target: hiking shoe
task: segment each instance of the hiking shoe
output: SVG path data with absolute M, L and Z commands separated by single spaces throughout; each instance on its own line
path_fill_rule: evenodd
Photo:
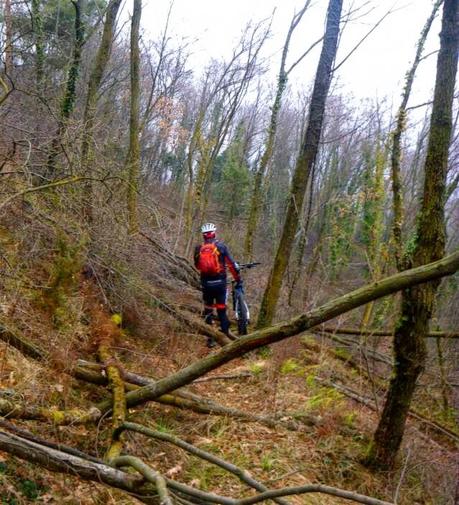
M 211 337 L 208 337 L 207 342 L 207 347 L 210 348 L 214 348 L 217 344 L 215 340 Z

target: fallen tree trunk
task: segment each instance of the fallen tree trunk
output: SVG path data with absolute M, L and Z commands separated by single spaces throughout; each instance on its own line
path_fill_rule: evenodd
M 12 423 L 7 421 L 3 419 L 0 419 L 0 427 L 5 428 L 8 432 L 13 433 L 21 437 L 34 442 L 40 445 L 61 451 L 71 455 L 83 458 L 96 463 L 104 463 L 100 459 L 85 453 L 79 450 L 61 443 L 57 443 L 46 440 L 18 427 Z
M 141 476 L 137 476 L 120 471 L 102 462 L 97 462 L 74 455 L 49 447 L 44 446 L 16 435 L 0 430 L 0 450 L 7 452 L 22 459 L 39 465 L 51 471 L 73 475 L 85 480 L 101 483 L 135 494 L 136 498 L 147 504 L 158 505 L 160 501 L 154 496 L 155 492 L 152 486 L 144 485 L 144 480 Z
M 98 356 L 106 373 L 107 379 L 112 395 L 112 435 L 110 445 L 106 453 L 105 459 L 109 462 L 120 455 L 123 445 L 118 433 L 118 427 L 122 425 L 126 419 L 127 411 L 125 397 L 125 388 L 124 381 L 121 374 L 120 367 L 115 357 L 112 355 L 111 348 L 120 336 L 120 330 L 114 321 L 110 318 L 110 314 L 100 299 L 100 294 L 91 277 L 84 279 L 80 292 L 84 293 L 86 309 L 90 316 L 90 327 L 92 340 L 97 343 L 98 349 Z
M 257 422 L 272 428 L 280 426 L 286 429 L 296 431 L 299 427 L 298 423 L 292 420 L 281 420 L 281 418 L 290 416 L 286 413 L 279 414 L 275 417 L 259 415 L 245 412 L 235 408 L 225 406 L 201 396 L 187 391 L 178 390 L 170 394 L 163 395 L 155 399 L 155 402 L 202 414 L 227 416 L 240 419 L 247 422 Z M 106 386 L 109 383 L 107 377 L 93 369 L 87 369 L 80 365 L 74 370 L 74 376 L 79 379 L 92 383 Z M 125 382 L 125 386 L 128 391 L 138 390 L 138 386 L 143 386 L 155 383 L 154 379 L 151 379 L 127 372 L 123 372 L 123 376 L 130 382 Z M 302 423 L 311 426 L 318 424 L 317 418 L 312 415 L 309 415 L 302 419 Z M 91 367 L 102 366 L 97 364 L 91 364 Z
M 88 410 L 72 409 L 62 411 L 57 409 L 31 406 L 24 405 L 4 399 L 0 399 L 0 416 L 13 419 L 32 420 L 47 421 L 57 425 L 82 424 L 95 422 L 101 417 L 101 412 L 94 407 Z
M 459 251 L 438 261 L 399 273 L 358 289 L 329 302 L 322 306 L 282 323 L 255 332 L 239 339 L 223 348 L 214 355 L 210 355 L 169 376 L 158 381 L 154 384 L 143 387 L 126 395 L 127 406 L 132 407 L 153 400 L 162 395 L 175 390 L 193 381 L 206 373 L 219 367 L 248 352 L 269 344 L 277 342 L 298 334 L 369 302 L 411 286 L 417 285 L 455 273 L 459 268 Z M 103 401 L 97 407 L 103 412 L 107 412 L 111 407 L 110 402 Z
M 377 337 L 393 337 L 393 331 L 387 330 L 363 330 L 356 328 L 327 327 L 321 327 L 314 330 L 316 332 L 322 332 L 335 334 L 352 335 L 372 336 Z M 455 332 L 445 331 L 433 331 L 428 333 L 427 338 L 446 338 L 455 339 L 459 338 L 459 333 Z
M 23 336 L 19 336 L 17 331 L 14 332 L 2 325 L 0 325 L 0 340 L 1 340 L 14 347 L 20 351 L 24 355 L 38 360 L 42 360 L 46 357 L 46 353 L 45 353 L 29 341 Z
M 107 342 L 101 342 L 99 346 L 99 356 L 105 365 L 108 381 L 112 394 L 112 400 L 113 404 L 112 411 L 112 426 L 113 430 L 111 443 L 106 455 L 106 460 L 109 462 L 121 454 L 122 447 L 122 443 L 116 431 L 119 426 L 122 425 L 126 418 L 125 386 L 118 366 L 114 364 L 114 360 L 111 355 L 108 348 Z
M 75 369 L 73 375 L 77 378 L 102 385 L 107 385 L 108 382 L 106 377 L 101 373 L 103 368 L 101 364 L 79 359 L 78 361 L 78 365 Z M 139 389 L 132 386 L 147 386 L 155 383 L 158 379 L 154 377 L 148 377 L 141 375 L 122 369 L 121 372 L 127 389 Z M 174 391 L 172 395 L 198 402 L 203 402 L 217 406 L 221 405 L 202 396 L 192 392 L 187 389 L 182 388 Z
M 358 340 L 346 339 L 338 337 L 336 333 L 320 332 L 320 335 L 333 341 L 344 346 L 350 347 L 355 346 L 361 348 L 363 343 Z M 376 361 L 392 366 L 392 362 L 390 358 L 372 349 L 369 349 L 364 346 L 364 351 L 366 355 L 374 361 Z

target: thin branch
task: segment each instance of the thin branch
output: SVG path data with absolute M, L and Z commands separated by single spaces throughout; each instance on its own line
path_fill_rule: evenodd
M 408 107 L 406 109 L 407 112 L 415 109 L 432 105 L 433 101 L 429 101 L 416 105 Z
M 323 327 L 321 326 L 317 328 L 317 331 L 335 334 L 352 335 L 362 335 L 374 337 L 393 337 L 393 330 L 362 330 L 358 328 L 332 327 Z M 454 339 L 459 338 L 459 333 L 451 331 L 432 331 L 427 334 L 425 338 L 450 338 Z
M 289 75 L 292 70 L 313 50 L 318 44 L 322 42 L 324 37 L 322 36 L 317 40 L 299 57 L 289 68 L 285 73 L 287 74 L 285 75 Z
M 163 476 L 144 463 L 139 458 L 132 456 L 120 456 L 113 459 L 111 463 L 115 467 L 130 466 L 136 470 L 148 481 L 155 485 L 157 491 L 160 499 L 160 505 L 173 505 L 173 502 L 170 497 L 167 488 L 166 482 Z
M 10 196 L 3 201 L 0 205 L 0 211 L 13 200 L 19 197 L 24 196 L 27 194 L 63 186 L 70 184 L 87 181 L 93 181 L 100 182 L 104 184 L 108 180 L 116 177 L 108 177 L 103 179 L 99 179 L 90 177 L 80 176 L 74 176 L 67 178 L 63 179 L 39 186 L 31 187 L 25 189 Z
M 251 477 L 250 473 L 238 467 L 237 466 L 182 440 L 173 435 L 152 430 L 146 427 L 135 423 L 125 422 L 122 426 L 122 428 L 142 434 L 149 437 L 169 442 L 181 448 L 191 454 L 207 461 L 220 467 L 239 478 L 244 483 L 258 491 L 264 492 L 269 489 L 261 483 Z M 276 502 L 282 505 L 286 505 L 290 502 L 280 499 L 275 499 Z
M 391 502 L 388 502 L 356 493 L 332 487 L 319 484 L 312 484 L 296 487 L 291 487 L 265 492 L 253 497 L 236 501 L 235 505 L 252 505 L 269 499 L 273 499 L 277 497 L 285 496 L 298 495 L 310 493 L 321 493 L 334 496 L 366 505 L 395 505 Z
M 351 56 L 363 43 L 379 26 L 384 20 L 387 17 L 396 10 L 391 9 L 384 14 L 376 23 L 362 38 L 350 51 L 342 60 L 339 64 L 338 64 L 332 69 L 332 73 L 336 72 Z

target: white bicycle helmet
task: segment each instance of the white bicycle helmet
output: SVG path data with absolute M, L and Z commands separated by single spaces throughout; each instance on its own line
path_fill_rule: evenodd
M 216 232 L 217 228 L 216 228 L 215 224 L 211 223 L 206 223 L 202 225 L 201 230 L 202 233 Z

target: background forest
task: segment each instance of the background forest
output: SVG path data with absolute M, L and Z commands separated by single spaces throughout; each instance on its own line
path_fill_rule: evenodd
M 193 40 L 172 36 L 176 6 L 172 3 L 158 35 L 146 30 L 155 2 L 108 0 L 2 0 L 0 92 L 0 503 L 11 505 L 26 503 L 133 503 L 246 505 L 270 500 L 283 504 L 458 504 L 457 451 L 459 300 L 459 102 L 455 90 L 459 42 L 459 6 L 457 0 L 422 0 L 431 10 L 417 32 L 396 103 L 385 97 L 358 99 L 343 90 L 338 74 L 376 32 L 385 29 L 399 7 L 389 7 L 376 22 L 367 22 L 374 3 L 332 0 L 295 6 L 274 54 L 269 53 L 276 13 L 265 19 L 249 19 L 225 58 L 209 57 L 197 65 Z M 212 222 L 238 262 L 260 261 L 260 266 L 244 273 L 244 286 L 252 314 L 248 336 L 225 335 L 203 321 L 199 276 L 192 264 L 192 253 L 203 222 Z M 412 98 L 418 69 L 427 61 L 436 60 L 427 103 Z M 362 23 L 367 30 L 345 50 L 340 46 L 347 28 Z M 308 26 L 321 12 L 320 36 L 314 40 Z M 221 347 L 211 352 L 205 347 L 206 337 L 216 338 Z

